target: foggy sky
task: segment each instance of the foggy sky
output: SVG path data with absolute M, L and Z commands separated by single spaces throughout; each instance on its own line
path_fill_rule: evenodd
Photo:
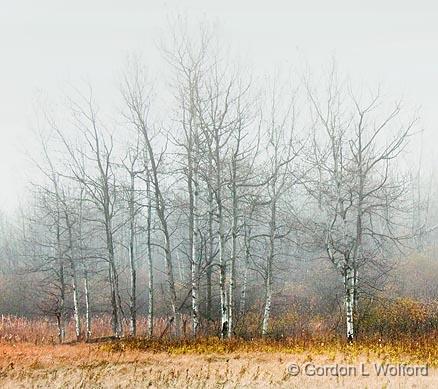
M 0 14 L 0 210 L 12 210 L 23 196 L 30 163 L 25 153 L 33 148 L 32 134 L 34 101 L 41 89 L 49 94 L 56 93 L 66 84 L 86 78 L 104 95 L 114 87 L 115 77 L 122 67 L 127 54 L 133 51 L 142 52 L 145 62 L 155 65 L 161 60 L 155 44 L 166 29 L 168 18 L 183 12 L 193 23 L 203 18 L 219 24 L 225 42 L 228 42 L 260 72 L 270 72 L 280 66 L 293 67 L 306 61 L 316 68 L 324 66 L 335 56 L 341 69 L 357 82 L 382 83 L 395 99 L 401 95 L 413 106 L 421 107 L 421 127 L 426 129 L 424 140 L 426 153 L 432 154 L 434 143 L 438 141 L 438 119 L 435 113 L 438 105 L 438 6 L 432 1 L 306 1 L 304 7 L 301 1 L 201 0 L 180 1 L 112 0 L 72 1 L 48 0 L 2 1 Z

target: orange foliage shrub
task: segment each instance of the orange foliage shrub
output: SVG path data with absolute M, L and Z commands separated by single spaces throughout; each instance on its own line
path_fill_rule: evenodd
M 432 338 L 438 336 L 438 301 L 427 303 L 406 298 L 393 300 L 382 300 L 378 303 L 360 309 L 361 316 L 358 322 L 358 331 L 359 339 L 373 341 L 380 339 L 391 341 L 403 340 L 416 341 L 421 338 Z M 335 312 L 329 316 L 316 312 L 309 308 L 306 312 L 302 312 L 302 307 L 293 305 L 275 313 L 271 317 L 269 329 L 269 339 L 283 342 L 286 339 L 301 342 L 344 340 L 344 321 L 342 316 L 343 312 Z M 58 342 L 58 330 L 55 318 L 27 318 L 1 315 L 0 320 L 0 342 L 25 342 L 37 344 L 53 344 Z M 261 330 L 262 314 L 258 311 L 252 311 L 237 319 L 234 332 L 235 337 L 245 340 L 253 340 L 261 337 Z M 112 335 L 110 315 L 93 316 L 92 323 L 92 338 L 97 339 L 107 337 Z M 154 319 L 154 337 L 161 339 L 170 338 L 167 318 L 163 317 Z M 198 337 L 218 336 L 220 324 L 216 321 L 202 321 Z M 182 339 L 192 337 L 191 322 L 190 316 L 183 314 L 181 324 Z M 73 319 L 69 318 L 66 323 L 66 341 L 75 341 L 75 328 Z M 147 321 L 145 317 L 139 316 L 137 323 L 137 334 L 141 337 L 147 333 Z M 124 321 L 124 333 L 129 334 L 128 322 Z M 84 334 L 84 320 L 82 329 Z
M 429 303 L 417 301 L 410 298 L 402 298 L 391 301 L 386 300 L 379 304 L 372 305 L 364 313 L 361 319 L 360 324 L 361 333 L 370 335 L 377 334 L 381 337 L 388 338 L 395 338 L 432 334 L 438 331 L 438 301 L 429 302 Z

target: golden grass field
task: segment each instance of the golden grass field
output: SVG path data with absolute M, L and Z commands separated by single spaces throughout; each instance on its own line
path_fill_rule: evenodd
M 57 345 L 38 345 L 27 343 L 0 343 L 0 387 L 5 388 L 45 387 L 50 388 L 259 388 L 311 388 L 315 387 L 328 388 L 342 387 L 361 388 L 403 388 L 407 387 L 438 388 L 438 361 L 436 344 L 411 345 L 412 353 L 407 346 L 380 344 L 374 347 L 369 344 L 346 345 L 341 342 L 299 344 L 286 340 L 281 342 L 247 341 L 219 341 L 216 337 L 194 341 L 160 341 L 134 340 L 110 341 L 88 344 L 84 343 Z M 288 371 L 288 366 L 293 363 L 302 366 L 346 365 L 358 367 L 358 376 L 310 376 L 303 373 L 293 377 Z M 405 376 L 389 377 L 377 376 L 373 366 L 373 362 L 400 363 L 419 365 L 428 364 L 428 376 Z M 362 363 L 369 376 L 361 376 Z
M 155 323 L 158 335 L 151 340 L 141 337 L 116 340 L 108 337 L 111 331 L 108 318 L 98 317 L 93 320 L 93 337 L 90 343 L 73 341 L 73 321 L 67 323 L 67 343 L 58 344 L 55 323 L 47 318 L 29 319 L 12 316 L 0 316 L 0 388 L 246 388 L 333 388 L 340 387 L 363 388 L 438 388 L 438 332 L 418 322 L 416 327 L 422 330 L 417 333 L 398 317 L 397 322 L 404 330 L 388 332 L 387 336 L 375 335 L 362 336 L 358 341 L 350 345 L 340 336 L 333 333 L 316 333 L 311 336 L 302 333 L 295 336 L 274 339 L 240 338 L 222 341 L 215 337 L 200 337 L 196 339 L 186 336 L 178 340 L 161 336 L 165 322 L 159 320 Z M 382 363 L 392 365 L 428 366 L 427 376 L 377 376 L 374 365 Z M 337 376 L 330 370 L 322 376 L 312 375 L 312 369 L 337 366 L 355 368 L 357 375 L 343 376 L 342 372 Z M 295 376 L 289 373 L 288 368 L 292 364 L 298 365 L 302 370 Z M 140 333 L 144 332 L 146 323 L 140 322 Z M 306 366 L 310 367 L 306 375 L 303 371 Z M 363 377 L 362 368 L 369 375 Z

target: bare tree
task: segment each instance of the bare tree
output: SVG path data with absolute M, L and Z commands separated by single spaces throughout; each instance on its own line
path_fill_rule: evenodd
M 173 31 L 171 50 L 163 47 L 163 51 L 175 74 L 175 83 L 174 87 L 176 100 L 180 108 L 177 112 L 177 120 L 182 129 L 183 137 L 181 141 L 176 138 L 176 143 L 183 151 L 185 162 L 182 170 L 187 182 L 187 190 L 189 199 L 188 212 L 188 236 L 191 285 L 192 327 L 193 335 L 196 336 L 200 322 L 199 299 L 200 257 L 199 225 L 198 220 L 200 216 L 199 202 L 200 190 L 199 173 L 201 161 L 202 143 L 203 143 L 200 117 L 203 107 L 201 101 L 204 97 L 203 85 L 207 70 L 207 59 L 209 40 L 208 31 L 200 30 L 200 42 L 198 48 L 193 41 L 189 39 L 180 26 L 179 31 Z M 178 37 L 177 32 L 181 33 Z
M 266 203 L 269 209 L 268 214 L 269 225 L 267 236 L 268 240 L 267 244 L 268 250 L 265 271 L 265 297 L 262 327 L 262 336 L 268 335 L 272 301 L 274 260 L 278 254 L 277 241 L 285 238 L 290 233 L 290 227 L 279 224 L 278 208 L 287 191 L 292 189 L 294 178 L 292 166 L 298 154 L 299 143 L 294 137 L 295 114 L 294 95 L 288 96 L 274 84 L 268 100 L 269 105 L 267 114 L 265 136 L 266 142 L 267 168 Z
M 146 88 L 147 84 L 144 71 L 138 63 L 134 63 L 131 74 L 126 77 L 122 91 L 123 97 L 128 111 L 126 117 L 143 138 L 149 164 L 150 177 L 154 195 L 156 212 L 161 225 L 161 229 L 164 239 L 163 249 L 165 254 L 165 260 L 168 286 L 170 295 L 170 300 L 172 315 L 170 319 L 170 323 L 175 322 L 175 330 L 177 336 L 180 329 L 179 311 L 177 303 L 177 297 L 174 276 L 171 239 L 167 211 L 166 201 L 163 195 L 160 178 L 160 166 L 163 157 L 163 153 L 156 153 L 152 144 L 151 134 L 151 130 L 148 123 L 148 115 L 150 103 Z
M 127 161 L 123 161 L 123 165 L 129 176 L 129 184 L 127 189 L 127 193 L 129 234 L 129 243 L 128 247 L 129 257 L 130 279 L 131 290 L 130 291 L 130 332 L 131 336 L 136 336 L 137 330 L 137 270 L 136 261 L 135 240 L 137 228 L 136 225 L 136 217 L 141 208 L 137 199 L 136 192 L 136 177 L 144 172 L 144 167 L 138 167 L 140 155 L 139 148 L 139 142 L 137 141 L 136 147 L 128 150 Z
M 122 336 L 122 323 L 121 319 L 122 311 L 119 289 L 119 278 L 116 264 L 114 235 L 119 227 L 114 222 L 117 210 L 117 201 L 116 180 L 111 159 L 113 151 L 113 139 L 110 133 L 105 134 L 105 129 L 98 119 L 97 110 L 90 87 L 88 97 L 79 93 L 79 101 L 69 100 L 76 128 L 82 134 L 88 151 L 73 146 L 59 128 L 55 127 L 70 157 L 69 167 L 71 171 L 71 178 L 80 183 L 85 189 L 90 200 L 95 205 L 101 216 L 98 221 L 103 226 L 106 246 L 110 287 L 112 314 L 112 328 L 115 336 Z M 85 159 L 94 163 L 91 167 L 86 165 Z
M 312 178 L 307 181 L 308 192 L 318 202 L 319 212 L 325 216 L 317 227 L 312 227 L 321 234 L 317 240 L 322 243 L 328 258 L 342 276 L 345 294 L 346 324 L 348 340 L 352 341 L 355 336 L 354 319 L 356 315 L 359 287 L 370 281 L 360 275 L 360 269 L 365 272 L 364 265 L 380 267 L 379 276 L 385 273 L 382 269 L 386 252 L 393 247 L 399 247 L 407 233 L 400 227 L 403 210 L 402 202 L 406 193 L 405 181 L 392 168 L 409 140 L 415 121 L 411 121 L 404 125 L 395 121 L 401 113 L 401 105 L 397 102 L 386 115 L 381 111 L 382 99 L 379 93 L 372 95 L 366 103 L 361 103 L 351 90 L 347 91 L 337 79 L 337 71 L 333 70 L 330 76 L 326 101 L 319 100 L 315 91 L 307 83 L 307 91 L 311 104 L 314 121 L 313 145 L 309 161 L 314 168 Z

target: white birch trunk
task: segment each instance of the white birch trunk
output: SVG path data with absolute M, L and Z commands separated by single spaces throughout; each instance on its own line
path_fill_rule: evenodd
M 262 329 L 262 336 L 267 336 L 269 333 L 269 323 L 271 310 L 272 300 L 272 270 L 274 247 L 274 241 L 275 240 L 271 239 L 270 246 L 270 250 L 267 263 L 266 278 L 265 289 L 266 287 L 265 296 L 265 304 L 263 316 Z
M 249 264 L 251 252 L 251 227 L 247 225 L 247 223 L 245 220 L 244 233 L 245 259 L 244 260 L 244 273 L 241 292 L 239 314 L 241 317 L 245 315 L 246 311 L 246 307 L 247 287 L 248 282 Z
M 153 276 L 153 269 L 152 248 L 151 235 L 152 213 L 152 202 L 150 190 L 150 182 L 148 177 L 147 184 L 147 194 L 148 198 L 147 211 L 147 237 L 148 265 L 147 263 L 148 271 L 148 312 L 147 316 L 148 320 L 148 326 L 147 333 L 149 338 L 153 337 L 154 305 L 154 296 L 153 289 L 154 285 Z
M 267 258 L 266 275 L 266 282 L 265 303 L 262 327 L 262 336 L 267 336 L 269 332 L 269 323 L 271 311 L 272 299 L 272 292 L 273 276 L 272 271 L 275 252 L 276 227 L 277 199 L 277 177 L 274 176 L 271 188 L 272 190 L 271 197 L 270 212 L 269 250 Z M 278 175 L 278 169 L 275 165 L 275 175 Z
M 138 91 L 140 100 L 136 99 L 130 101 L 132 113 L 135 115 L 134 123 L 143 135 L 151 169 L 150 172 L 151 181 L 153 186 L 157 215 L 160 221 L 164 238 L 165 268 L 169 290 L 172 316 L 170 319 L 170 324 L 174 323 L 175 331 L 175 335 L 179 337 L 180 329 L 180 323 L 179 310 L 177 306 L 177 297 L 174 278 L 173 262 L 170 238 L 166 214 L 166 208 L 164 199 L 161 191 L 158 173 L 158 169 L 152 145 L 149 136 L 147 127 L 141 106 L 144 102 L 141 100 L 142 92 Z
M 74 312 L 75 328 L 76 339 L 79 340 L 81 336 L 81 323 L 79 310 L 78 291 L 78 282 L 76 269 L 73 263 L 72 264 L 72 269 L 73 275 L 72 279 L 73 299 Z
M 118 292 L 118 277 L 114 257 L 114 249 L 112 237 L 111 225 L 107 221 L 106 226 L 107 250 L 108 250 L 109 270 L 110 291 L 111 295 L 112 317 L 112 327 L 113 333 L 116 337 L 120 337 L 122 334 L 122 330 L 120 314 L 118 300 L 119 293 Z
M 65 291 L 64 270 L 64 266 L 61 258 L 60 260 L 59 267 L 60 288 L 60 292 L 59 311 L 57 316 L 58 326 L 58 334 L 59 342 L 62 343 L 65 341 Z
M 76 340 L 79 340 L 81 335 L 81 325 L 79 307 L 79 302 L 78 291 L 79 285 L 76 267 L 74 245 L 72 233 L 72 227 L 67 209 L 65 212 L 65 216 L 68 233 L 70 255 L 69 260 L 72 273 L 72 281 L 73 303 L 74 312 L 75 330 Z
M 91 340 L 90 339 L 92 334 L 91 323 L 90 301 L 90 295 L 88 281 L 88 274 L 86 270 L 84 273 L 84 283 L 85 305 L 85 316 L 86 332 L 85 336 L 87 341 Z
M 84 190 L 85 189 L 81 188 L 80 193 L 78 230 L 80 258 L 83 271 L 83 278 L 84 282 L 83 286 L 84 288 L 85 310 L 85 340 L 87 343 L 90 339 L 92 334 L 91 329 L 91 323 L 90 300 L 90 296 L 88 274 L 87 266 L 84 261 L 84 256 L 82 243 L 83 237 L 83 232 L 82 228 L 83 224 L 83 200 Z
M 193 335 L 196 336 L 198 330 L 199 324 L 199 316 L 198 293 L 198 285 L 199 281 L 198 270 L 198 255 L 197 251 L 198 239 L 198 219 L 197 215 L 198 199 L 198 178 L 197 169 L 194 165 L 193 178 L 193 206 L 191 211 L 192 225 L 191 242 L 192 246 L 191 259 L 191 275 L 192 297 L 192 315 Z
M 237 251 L 238 208 L 237 187 L 237 171 L 236 160 L 238 151 L 237 150 L 233 158 L 232 169 L 232 237 L 232 245 L 231 262 L 229 268 L 229 289 L 228 312 L 228 338 L 231 338 L 233 335 L 234 327 L 233 329 L 234 321 L 234 300 L 235 278 L 235 267 Z
M 213 220 L 214 211 L 213 192 L 209 184 L 208 186 L 208 250 L 208 260 L 206 272 L 206 316 L 209 321 L 212 319 L 212 267 L 213 263 L 214 243 Z M 211 177 L 212 171 L 211 161 L 210 160 L 208 172 L 208 176 Z
M 221 184 L 222 186 L 221 177 L 219 149 L 219 140 L 216 140 L 216 159 L 217 163 L 216 176 L 216 198 L 217 204 L 218 230 L 219 252 L 218 251 L 219 258 L 220 278 L 219 282 L 220 292 L 220 305 L 221 327 L 221 339 L 227 338 L 228 333 L 228 309 L 226 283 L 226 264 L 224 256 L 225 246 L 224 224 L 223 215 L 223 210 L 221 194 Z
M 225 238 L 223 230 L 224 229 L 223 224 L 222 207 L 218 205 L 219 229 L 219 256 L 220 278 L 220 300 L 221 322 L 221 339 L 227 338 L 228 332 L 228 309 L 226 285 L 226 265 L 224 257 L 225 242 Z
M 345 277 L 344 281 L 345 289 L 345 296 L 346 318 L 346 333 L 348 341 L 352 342 L 355 334 L 354 329 L 354 295 L 353 280 L 354 276 L 353 271 L 350 267 L 347 267 L 345 271 Z
M 61 239 L 60 228 L 60 224 L 59 207 L 57 211 L 56 228 L 56 255 L 59 265 L 59 271 L 60 291 L 59 311 L 57 314 L 58 334 L 59 342 L 62 343 L 65 341 L 65 285 L 64 268 L 64 264 L 62 256 Z
M 262 329 L 262 336 L 267 336 L 269 333 L 269 324 L 271 308 L 272 300 L 272 276 L 270 272 L 267 276 L 266 283 L 265 304 L 263 316 Z
M 130 177 L 131 183 L 130 181 L 129 208 L 129 216 L 130 220 L 129 227 L 129 255 L 130 277 L 131 286 L 130 307 L 130 336 L 136 336 L 137 328 L 137 315 L 136 292 L 137 294 L 136 286 L 137 278 L 136 273 L 135 254 L 134 250 L 135 232 L 135 210 L 134 206 L 135 196 L 134 189 L 135 191 L 135 176 L 133 172 L 131 172 Z
M 246 312 L 246 295 L 247 291 L 248 275 L 248 263 L 245 257 L 244 272 L 242 286 L 240 298 L 239 311 L 239 316 L 244 316 Z

